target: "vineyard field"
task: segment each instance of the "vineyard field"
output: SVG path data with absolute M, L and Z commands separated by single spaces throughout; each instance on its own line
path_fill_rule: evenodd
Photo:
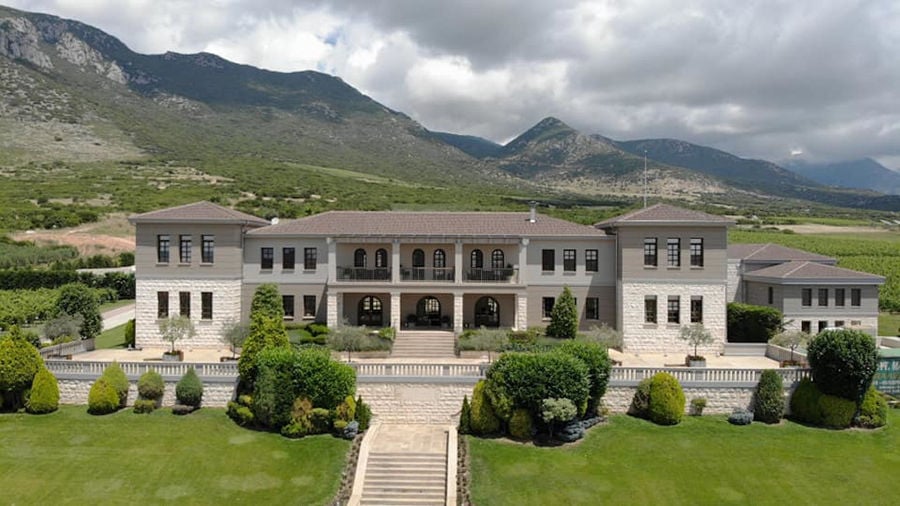
M 52 317 L 56 309 L 56 302 L 58 298 L 60 289 L 41 288 L 30 290 L 0 290 L 0 328 L 7 329 L 14 325 L 28 325 L 47 320 Z M 114 301 L 117 296 L 114 290 L 107 288 L 92 289 L 101 303 Z

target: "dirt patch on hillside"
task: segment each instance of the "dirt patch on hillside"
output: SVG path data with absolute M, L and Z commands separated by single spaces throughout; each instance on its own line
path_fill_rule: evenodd
M 96 223 L 88 224 L 73 228 L 54 230 L 44 230 L 21 232 L 12 235 L 13 239 L 19 241 L 29 241 L 39 244 L 48 244 L 69 245 L 74 247 L 83 255 L 91 255 L 98 254 L 115 255 L 121 252 L 133 252 L 135 248 L 135 242 L 134 227 L 128 223 L 125 215 L 117 214 L 108 217 Z
M 779 229 L 788 229 L 800 234 L 844 234 L 867 233 L 883 233 L 887 231 L 885 228 L 866 226 L 839 226 L 819 224 L 800 224 L 796 225 L 788 225 L 778 226 Z

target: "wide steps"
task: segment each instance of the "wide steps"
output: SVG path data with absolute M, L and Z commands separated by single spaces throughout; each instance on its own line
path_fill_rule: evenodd
M 445 504 L 447 467 L 446 454 L 420 453 L 371 452 L 368 457 L 361 499 L 361 505 L 413 505 L 420 506 Z
M 439 331 L 401 331 L 397 334 L 390 357 L 397 358 L 428 358 L 432 359 L 451 358 L 455 357 L 455 338 L 453 332 Z

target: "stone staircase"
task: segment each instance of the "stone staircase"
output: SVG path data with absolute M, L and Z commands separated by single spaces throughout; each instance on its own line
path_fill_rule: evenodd
M 370 452 L 368 459 L 360 505 L 445 505 L 446 496 L 447 460 L 446 454 L 421 453 L 382 453 Z
M 397 332 L 390 358 L 445 359 L 455 358 L 454 348 L 455 338 L 453 331 L 423 331 L 407 330 Z

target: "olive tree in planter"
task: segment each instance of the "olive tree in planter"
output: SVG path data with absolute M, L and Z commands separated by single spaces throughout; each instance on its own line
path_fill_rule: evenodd
M 800 366 L 799 361 L 795 360 L 795 351 L 798 347 L 806 345 L 811 338 L 810 334 L 800 331 L 787 331 L 778 334 L 772 338 L 770 342 L 775 345 L 789 348 L 791 352 L 790 359 L 791 360 L 782 362 L 782 367 Z
M 242 347 L 249 334 L 250 330 L 249 325 L 233 322 L 225 326 L 222 336 L 222 341 L 228 345 L 232 353 L 232 357 L 222 357 L 221 361 L 231 360 L 232 361 L 237 360 L 237 349 Z
M 171 349 L 163 354 L 163 361 L 183 361 L 183 351 L 177 350 L 175 346 L 178 341 L 194 337 L 196 334 L 193 324 L 187 316 L 179 315 L 162 320 L 159 324 L 159 328 L 163 339 L 171 344 Z
M 698 354 L 698 347 L 708 345 L 713 343 L 714 339 L 711 333 L 700 323 L 695 323 L 689 326 L 682 326 L 680 330 L 679 338 L 688 342 L 689 345 L 693 347 L 693 355 L 688 355 L 686 359 L 686 365 L 693 367 L 706 367 L 706 358 Z

